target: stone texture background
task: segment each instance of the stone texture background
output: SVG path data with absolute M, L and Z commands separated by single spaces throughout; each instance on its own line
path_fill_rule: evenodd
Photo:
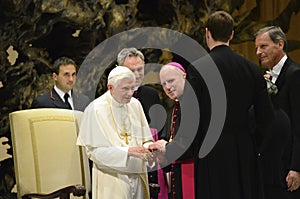
M 257 63 L 257 59 L 255 55 L 254 38 L 253 34 L 260 28 L 266 25 L 279 25 L 286 32 L 289 42 L 289 54 L 295 61 L 300 62 L 300 40 L 299 36 L 300 26 L 299 21 L 300 0 L 290 0 L 286 1 L 276 0 L 271 1 L 267 0 L 163 0 L 40 0 L 0 0 L 0 130 L 0 198 L 14 198 L 15 184 L 8 115 L 10 112 L 29 108 L 33 98 L 47 91 L 53 84 L 50 72 L 53 61 L 60 56 L 68 56 L 72 58 L 80 65 L 91 50 L 101 42 L 120 32 L 141 27 L 162 27 L 178 31 L 189 36 L 205 47 L 204 24 L 209 13 L 216 10 L 226 10 L 234 16 L 236 22 L 235 27 L 235 36 L 232 42 L 233 49 L 244 56 Z M 175 56 L 169 53 L 148 49 L 142 49 L 149 63 L 164 63 L 171 60 Z M 146 82 L 157 77 L 152 71 L 147 71 Z M 103 92 L 103 82 L 100 81 L 96 96 Z

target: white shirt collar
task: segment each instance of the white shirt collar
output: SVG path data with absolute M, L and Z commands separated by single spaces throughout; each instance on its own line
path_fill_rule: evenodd
M 65 93 L 55 85 L 54 88 L 54 89 L 63 101 L 65 101 L 64 98 Z M 72 100 L 71 90 L 68 92 L 69 96 L 69 100 L 73 101 Z
M 284 64 L 287 59 L 287 55 L 284 55 L 280 61 L 275 65 L 271 71 L 278 76 L 279 75 L 282 68 Z
M 272 68 L 272 70 L 267 71 L 267 74 L 270 74 L 272 78 L 271 80 L 274 84 L 275 83 L 279 75 L 284 64 L 287 59 L 287 55 L 284 55 L 280 61 Z

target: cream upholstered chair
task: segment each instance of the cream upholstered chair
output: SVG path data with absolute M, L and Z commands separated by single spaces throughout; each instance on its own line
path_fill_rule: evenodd
M 76 145 L 77 135 L 82 112 L 63 109 L 41 108 L 43 109 L 35 109 L 23 110 L 10 113 L 9 117 L 12 136 L 13 154 L 17 186 L 18 198 L 41 198 L 45 196 L 48 198 L 56 197 L 63 198 L 72 198 L 75 196 L 81 196 L 88 199 L 88 193 L 90 189 L 90 177 L 88 160 L 83 149 Z

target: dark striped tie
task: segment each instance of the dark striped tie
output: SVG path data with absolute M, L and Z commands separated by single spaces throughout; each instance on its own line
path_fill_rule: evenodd
M 68 109 L 72 110 L 72 108 L 68 100 L 69 96 L 68 92 L 67 94 L 66 92 L 64 96 L 65 103 L 68 107 Z

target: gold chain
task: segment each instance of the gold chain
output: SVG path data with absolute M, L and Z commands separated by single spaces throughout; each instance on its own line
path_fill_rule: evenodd
M 119 127 L 118 129 L 117 122 L 115 120 L 112 108 L 112 104 L 111 99 L 108 98 L 108 95 L 106 98 L 109 104 L 110 109 L 112 117 L 114 124 L 116 130 L 118 135 L 122 140 L 125 139 L 125 143 L 128 144 L 129 144 L 129 140 L 131 139 L 131 133 L 126 132 L 127 127 L 126 129 L 125 118 L 122 122 L 123 131 L 121 132 L 119 132 Z M 131 128 L 131 124 L 129 116 L 128 115 L 129 122 L 130 124 L 129 129 Z M 122 118 L 121 119 L 122 121 Z

